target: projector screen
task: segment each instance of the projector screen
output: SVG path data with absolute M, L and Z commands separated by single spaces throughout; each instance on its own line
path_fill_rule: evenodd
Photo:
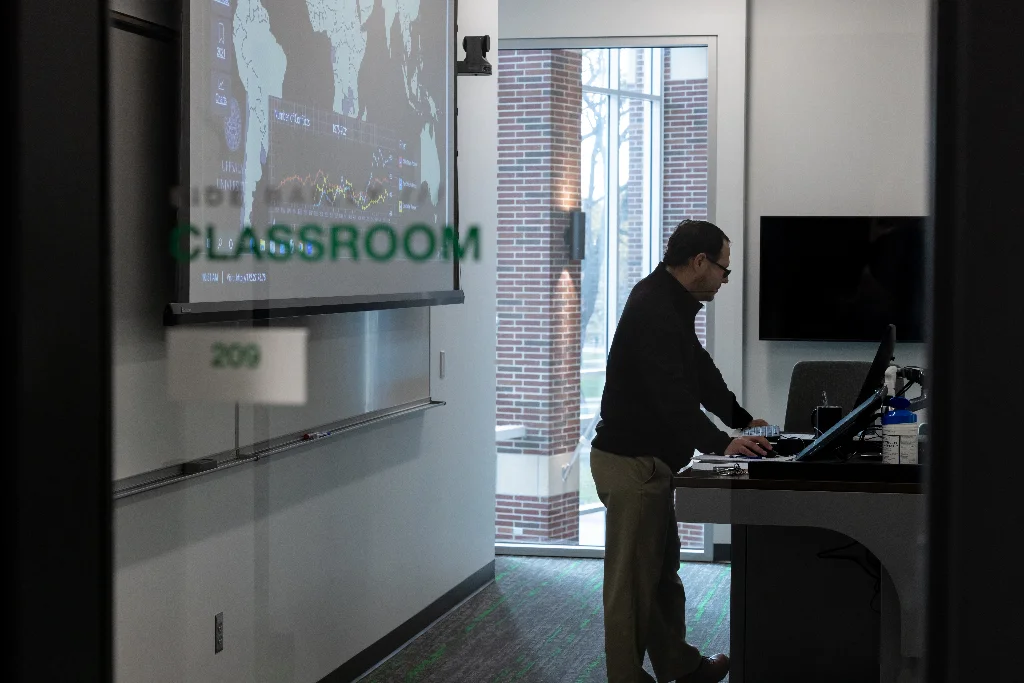
M 186 20 L 187 130 L 183 131 L 182 184 L 174 195 L 181 216 L 169 243 L 178 264 L 178 302 L 169 307 L 171 319 L 207 314 L 207 319 L 231 319 L 257 310 L 271 316 L 462 301 L 456 278 L 461 248 L 472 258 L 473 243 L 453 230 L 455 58 L 454 0 L 189 0 Z

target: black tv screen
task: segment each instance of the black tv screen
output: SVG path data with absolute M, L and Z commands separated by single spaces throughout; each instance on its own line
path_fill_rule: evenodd
M 921 217 L 868 217 L 762 216 L 760 224 L 760 260 L 759 335 L 762 340 L 877 341 L 890 323 L 895 325 L 899 342 L 924 342 L 925 219 Z

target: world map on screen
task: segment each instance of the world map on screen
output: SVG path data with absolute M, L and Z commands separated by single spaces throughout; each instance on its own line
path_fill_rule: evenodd
M 449 73 L 449 20 L 446 2 L 425 3 L 418 0 L 192 0 L 192 125 L 200 129 L 193 139 L 191 185 L 224 190 L 223 206 L 238 220 L 234 227 L 337 221 L 366 225 L 375 223 L 410 224 L 415 222 L 442 223 L 445 219 L 445 194 Z M 206 217 L 215 213 L 220 224 L 226 212 L 207 208 Z

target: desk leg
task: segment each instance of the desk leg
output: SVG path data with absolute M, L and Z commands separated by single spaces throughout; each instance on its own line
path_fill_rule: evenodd
M 889 574 L 883 566 L 881 580 L 880 661 L 880 683 L 920 683 L 921 662 L 919 658 L 903 657 L 901 653 L 901 635 L 900 606 L 895 587 Z

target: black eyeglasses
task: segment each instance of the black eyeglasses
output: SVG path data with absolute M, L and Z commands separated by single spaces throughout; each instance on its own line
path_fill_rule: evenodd
M 708 258 L 709 262 L 719 267 L 723 272 L 724 278 L 728 278 L 732 272 L 731 269 L 725 267 L 715 261 Z

